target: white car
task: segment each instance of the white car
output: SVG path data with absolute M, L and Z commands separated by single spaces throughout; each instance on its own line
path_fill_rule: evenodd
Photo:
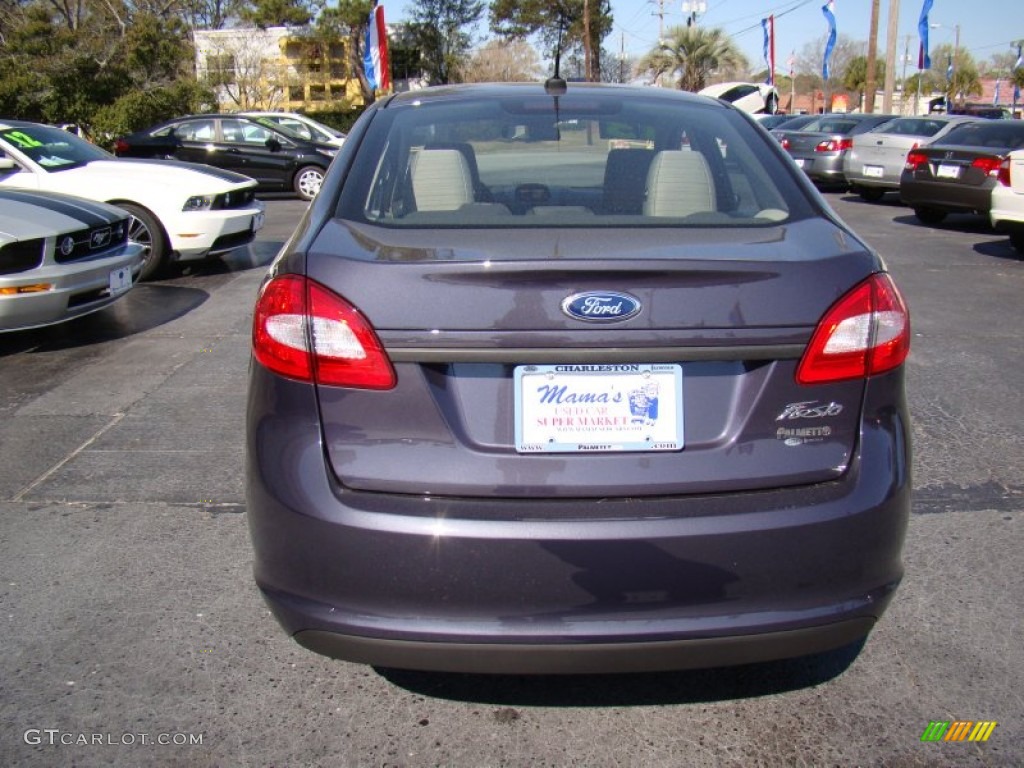
M 1011 242 L 1017 251 L 1024 254 L 1024 150 L 1015 150 L 1004 159 L 998 172 L 998 184 L 992 189 L 990 215 L 993 226 L 1000 231 L 1008 232 Z
M 774 86 L 762 83 L 738 82 L 726 82 L 708 86 L 698 92 L 702 95 L 718 98 L 731 103 L 741 110 L 751 114 L 758 114 L 762 113 L 775 114 L 779 101 L 779 94 Z
M 70 196 L 24 190 L 0 189 L 0 332 L 30 329 L 62 322 L 102 309 L 128 292 L 142 265 L 142 246 L 128 240 L 130 217 L 123 209 Z
M 122 160 L 62 129 L 30 122 L 4 120 L 0 122 L 0 188 L 22 188 L 65 193 L 118 206 L 133 215 L 129 238 L 143 246 L 143 265 L 140 280 L 152 276 L 172 261 L 187 261 L 225 253 L 250 242 L 264 223 L 265 205 L 255 199 L 256 181 L 239 174 L 203 165 L 163 161 Z
M 340 148 L 344 143 L 346 138 L 346 134 L 306 116 L 298 113 L 265 111 L 250 111 L 240 113 L 261 121 L 270 121 L 274 126 L 282 128 L 304 139 L 316 142 L 330 144 Z

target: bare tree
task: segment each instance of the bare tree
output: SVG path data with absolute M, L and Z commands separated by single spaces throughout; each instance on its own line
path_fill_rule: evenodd
M 538 54 L 534 48 L 523 40 L 491 40 L 476 52 L 460 69 L 461 79 L 465 82 L 526 82 L 538 80 L 543 72 Z
M 289 77 L 286 65 L 280 62 L 280 54 L 276 40 L 251 28 L 242 28 L 204 39 L 200 55 L 200 78 L 218 94 L 218 100 L 239 110 L 270 109 L 280 108 L 285 100 Z

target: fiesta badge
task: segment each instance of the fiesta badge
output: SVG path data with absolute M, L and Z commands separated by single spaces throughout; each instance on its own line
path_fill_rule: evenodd
M 628 294 L 611 291 L 604 292 L 598 291 L 576 293 L 563 300 L 561 307 L 563 312 L 570 317 L 587 322 L 618 322 L 632 317 L 639 313 L 642 307 L 641 302 L 636 298 Z

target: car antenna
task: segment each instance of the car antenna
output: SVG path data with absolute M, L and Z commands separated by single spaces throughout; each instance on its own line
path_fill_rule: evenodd
M 557 97 L 565 94 L 567 90 L 567 83 L 560 75 L 560 58 L 563 32 L 565 18 L 560 8 L 559 10 L 558 33 L 555 50 L 554 73 L 552 77 L 546 80 L 544 87 L 547 94 L 555 97 L 556 108 L 557 110 Z

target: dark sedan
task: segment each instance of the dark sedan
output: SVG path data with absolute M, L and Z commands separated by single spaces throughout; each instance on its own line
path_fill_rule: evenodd
M 438 87 L 380 99 L 362 115 L 296 232 L 271 266 L 255 304 L 247 415 L 247 515 L 254 546 L 255 578 L 277 620 L 302 646 L 339 658 L 388 667 L 499 673 L 618 672 L 737 664 L 809 654 L 861 642 L 886 609 L 902 576 L 901 549 L 910 508 L 910 431 L 903 386 L 910 331 L 907 309 L 880 256 L 838 219 L 773 139 L 731 104 L 669 89 L 552 83 Z
M 815 182 L 823 186 L 830 185 L 846 186 L 843 170 L 844 159 L 853 146 L 853 136 L 870 130 L 893 118 L 894 115 L 854 114 L 824 114 L 795 128 L 790 124 L 785 124 L 773 132 L 801 169 Z
M 900 180 L 900 197 L 905 204 L 912 207 L 918 219 L 927 224 L 938 224 L 950 213 L 972 213 L 989 217 L 992 191 L 998 182 L 1000 167 L 1011 151 L 1024 147 L 1024 121 L 995 120 L 968 123 L 954 128 L 939 143 L 922 146 L 909 152 Z
M 211 165 L 240 173 L 256 180 L 262 191 L 293 191 L 304 199 L 311 200 L 318 192 L 325 173 L 338 150 L 336 146 L 306 140 L 288 131 L 246 116 L 205 114 L 178 118 L 117 139 L 114 153 L 121 157 L 173 159 Z

